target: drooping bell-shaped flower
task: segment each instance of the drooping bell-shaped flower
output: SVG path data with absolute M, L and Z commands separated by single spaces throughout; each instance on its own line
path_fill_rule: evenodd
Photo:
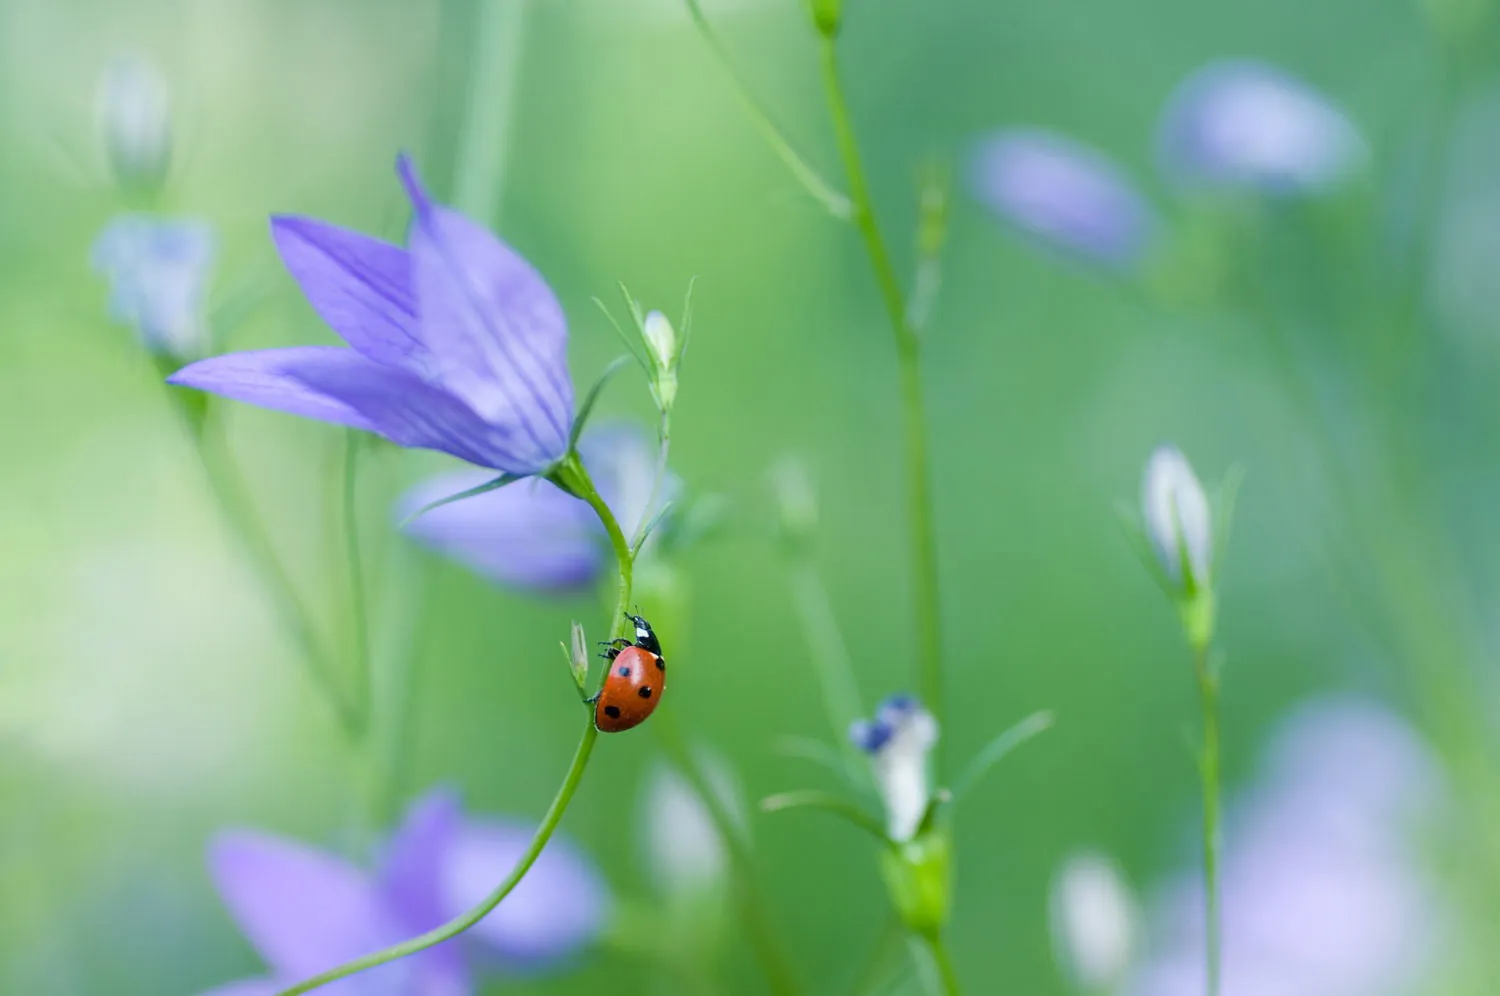
M 1058 961 L 1083 992 L 1111 992 L 1130 967 L 1139 922 L 1134 897 L 1115 863 L 1101 853 L 1085 851 L 1071 855 L 1059 870 L 1052 884 L 1049 909 L 1053 942 Z
M 272 219 L 272 234 L 284 263 L 317 313 L 351 347 L 307 346 L 229 354 L 201 361 L 176 373 L 170 382 L 297 415 L 373 432 L 403 446 L 440 450 L 483 467 L 514 475 L 543 474 L 566 456 L 575 400 L 566 362 L 567 329 L 562 309 L 546 282 L 522 257 L 473 220 L 430 199 L 409 160 L 402 156 L 397 167 L 414 211 L 405 248 L 314 219 L 286 216 Z
M 303 843 L 258 831 L 236 830 L 220 833 L 209 850 L 210 873 L 229 912 L 266 964 L 271 977 L 222 985 L 205 996 L 266 996 L 343 962 L 424 932 L 476 905 L 509 872 L 528 846 L 532 829 L 516 822 L 465 817 L 456 794 L 439 789 L 415 803 L 385 846 L 379 866 L 371 872 Z M 488 966 L 510 974 L 533 973 L 560 966 L 599 935 L 608 914 L 609 896 L 594 866 L 565 841 L 553 840 L 507 900 L 461 937 L 341 981 L 328 989 L 350 996 L 466 996 L 476 991 L 475 975 Z
M 1155 226 L 1155 216 L 1148 203 L 1117 166 L 1100 153 L 1065 136 L 1040 128 L 1015 128 L 998 132 L 980 143 L 973 161 L 972 183 L 976 196 L 1003 220 L 1033 238 L 1064 253 L 1107 266 L 1127 266 L 1138 261 L 1148 249 Z
M 1186 185 L 1220 189 L 1249 189 L 1276 196 L 1320 191 L 1349 175 L 1366 157 L 1366 146 L 1357 129 L 1342 111 L 1312 87 L 1276 67 L 1250 60 L 1229 60 L 1210 64 L 1188 77 L 1170 96 L 1159 127 L 1158 143 L 1163 169 Z
M 209 350 L 211 336 L 205 313 L 205 302 L 216 251 L 214 228 L 203 220 L 163 218 L 147 214 L 128 214 L 115 217 L 96 238 L 90 253 L 91 266 L 109 280 L 108 308 L 111 319 L 132 329 L 144 347 L 154 355 L 181 361 L 198 358 Z

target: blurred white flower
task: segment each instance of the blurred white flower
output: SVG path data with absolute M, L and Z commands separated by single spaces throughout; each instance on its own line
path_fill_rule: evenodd
M 873 720 L 860 720 L 851 725 L 850 736 L 854 744 L 871 757 L 877 784 L 887 813 L 888 833 L 892 840 L 905 843 L 915 835 L 931 800 L 928 772 L 928 758 L 939 737 L 937 721 L 914 697 L 895 694 L 881 703 Z
M 152 63 L 140 56 L 122 55 L 112 60 L 102 73 L 96 98 L 99 121 L 105 152 L 111 169 L 121 187 L 132 190 L 156 188 L 164 180 L 170 163 L 172 140 L 172 122 L 170 93 L 165 81 Z
M 1313 702 L 1296 710 L 1275 734 L 1257 782 L 1230 813 L 1223 867 L 1225 953 L 1222 996 L 1413 996 L 1426 992 L 1452 915 L 1422 865 L 1418 821 L 1440 815 L 1444 788 L 1441 772 L 1429 749 L 1400 719 L 1378 705 L 1358 699 L 1336 698 Z M 1161 894 L 1154 913 L 1156 948 L 1132 979 L 1130 996 L 1198 996 L 1202 988 L 1201 876 L 1181 876 Z
M 1197 588 L 1207 588 L 1210 578 L 1212 546 L 1209 503 L 1201 484 L 1183 454 L 1175 446 L 1163 445 L 1154 450 L 1147 463 L 1143 479 L 1141 499 L 1143 518 L 1148 537 L 1169 577 L 1177 584 Z M 1183 575 L 1184 565 L 1190 575 L 1186 579 Z
M 659 762 L 648 776 L 641 812 L 641 835 L 652 878 L 668 896 L 717 891 L 723 887 L 727 869 L 726 845 L 703 799 L 677 769 Z M 736 781 L 727 765 L 715 755 L 699 754 L 699 765 L 718 801 L 734 819 L 744 820 L 743 806 Z
M 1224 188 L 1247 187 L 1274 194 L 1309 192 L 1325 188 L 1349 174 L 1365 160 L 1365 143 L 1344 113 L 1314 89 L 1276 67 L 1249 60 L 1228 60 L 1206 66 L 1181 83 L 1169 100 L 1158 131 L 1159 152 L 1166 170 L 1188 184 Z
M 1133 895 L 1114 862 L 1101 853 L 1086 851 L 1071 855 L 1053 879 L 1049 907 L 1051 932 L 1057 959 L 1078 986 L 1088 991 L 1106 991 L 1118 983 L 1129 969 L 1138 930 L 1138 913 Z

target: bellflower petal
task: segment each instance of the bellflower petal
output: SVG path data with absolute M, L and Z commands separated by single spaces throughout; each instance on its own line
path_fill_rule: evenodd
M 486 945 L 510 971 L 539 970 L 568 958 L 594 939 L 603 928 L 608 906 L 608 892 L 593 866 L 565 840 L 553 839 L 509 897 L 470 931 L 470 936 Z M 473 907 L 514 867 L 531 840 L 534 829 L 514 822 L 472 821 L 465 824 L 445 854 L 441 880 L 447 916 L 453 916 Z
M 198 357 L 209 349 L 209 329 L 204 315 L 207 287 L 216 251 L 214 229 L 206 222 L 195 219 L 168 219 L 142 214 L 128 214 L 115 218 L 100 232 L 91 249 L 91 265 L 110 282 L 108 306 L 111 318 L 133 329 L 144 346 L 154 353 L 181 358 Z
M 398 246 L 318 220 L 292 216 L 276 216 L 271 221 L 272 238 L 285 265 L 318 315 L 353 348 L 376 362 L 419 369 L 426 353 L 416 336 L 417 308 L 412 287 L 408 254 Z
M 505 585 L 548 593 L 573 591 L 588 587 L 597 577 L 607 560 L 602 531 L 588 506 L 543 480 L 524 481 L 430 510 L 403 526 L 409 536 L 431 549 L 462 564 L 482 576 Z M 494 476 L 484 472 L 462 471 L 436 476 L 410 489 L 397 503 L 397 517 L 404 519 L 432 502 L 482 484 Z
M 372 422 L 345 400 L 312 389 L 295 374 L 300 371 L 327 365 L 352 364 L 362 365 L 367 362 L 351 351 L 335 347 L 307 346 L 226 354 L 197 362 L 181 369 L 167 379 L 169 384 L 200 389 L 257 406 L 369 431 L 376 431 Z
M 429 198 L 409 161 L 403 157 L 398 166 L 415 211 L 408 242 L 414 283 L 419 303 L 419 334 L 432 355 L 433 374 L 489 423 L 515 429 L 519 456 L 535 471 L 550 465 L 566 454 L 573 409 L 573 389 L 566 375 L 566 324 L 561 307 L 549 287 L 530 264 L 479 224 Z
M 217 889 L 243 932 L 270 967 L 274 977 L 300 979 L 403 939 L 405 930 L 384 901 L 375 883 L 366 875 L 333 856 L 281 838 L 250 831 L 233 831 L 222 834 L 211 847 L 210 864 Z M 415 965 L 399 961 L 372 971 L 370 980 L 349 992 L 397 991 L 412 979 Z M 374 989 L 377 972 L 379 985 L 390 989 Z
M 1317 91 L 1278 68 L 1251 60 L 1228 60 L 1206 66 L 1181 83 L 1169 100 L 1159 128 L 1158 145 L 1164 168 L 1187 184 L 1223 188 L 1249 188 L 1272 194 L 1308 193 L 1327 187 L 1348 175 L 1365 158 L 1365 144 L 1349 118 Z
M 1035 127 L 1003 130 L 981 144 L 974 159 L 973 184 L 977 197 L 1004 220 L 1045 244 L 1091 261 L 1112 266 L 1124 266 L 1136 262 L 1146 251 L 1156 222 L 1148 204 L 1116 166 L 1099 153 L 1061 135 Z
M 381 886 L 394 905 L 402 910 L 408 919 L 424 930 L 437 925 L 444 919 L 439 882 L 443 854 L 455 838 L 463 818 L 462 804 L 456 790 L 439 788 L 429 792 L 410 806 L 403 820 L 386 845 L 379 871 Z

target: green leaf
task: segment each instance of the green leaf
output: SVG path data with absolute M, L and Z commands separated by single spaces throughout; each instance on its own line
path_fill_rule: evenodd
M 795 736 L 782 736 L 775 741 L 775 749 L 783 755 L 812 762 L 826 768 L 852 788 L 859 788 L 858 783 L 852 778 L 847 761 L 836 749 L 818 740 L 809 737 Z
M 594 297 L 593 301 L 606 318 L 618 337 L 634 359 L 649 376 L 652 372 L 649 360 L 638 351 L 634 342 L 624 332 L 607 307 L 601 299 Z
M 399 526 L 403 527 L 430 511 L 445 505 L 504 487 L 528 476 L 507 473 L 475 487 L 437 500 L 425 505 L 402 520 Z
M 657 512 L 647 523 L 641 531 L 632 548 L 632 556 L 637 556 L 647 540 L 653 531 L 676 506 L 675 501 L 668 501 L 663 503 L 661 507 Z
M 692 321 L 692 301 L 697 279 L 695 274 L 690 280 L 684 299 L 680 322 L 680 341 L 677 353 L 677 363 L 681 363 L 685 357 L 691 333 Z
M 955 801 L 962 798 L 992 767 L 1019 746 L 1050 728 L 1055 723 L 1054 715 L 1046 709 L 1030 715 L 999 735 L 977 754 L 957 782 L 951 794 Z
M 1213 519 L 1212 562 L 1211 575 L 1217 575 L 1223 556 L 1226 551 L 1235 511 L 1238 492 L 1245 476 L 1245 471 L 1242 465 L 1236 464 L 1229 467 L 1220 486 Z
M 760 807 L 764 812 L 771 813 L 800 808 L 814 808 L 829 812 L 871 835 L 885 846 L 894 850 L 898 846 L 887 835 L 884 827 L 879 820 L 853 801 L 830 792 L 814 790 L 805 790 L 772 795 L 761 800 Z
M 1135 510 L 1130 506 L 1122 503 L 1116 506 L 1116 515 L 1125 539 L 1153 579 L 1167 596 L 1174 602 L 1180 601 L 1183 595 L 1158 558 L 1155 549 L 1137 518 Z
M 612 361 L 604 370 L 589 390 L 577 411 L 570 434 L 569 451 L 573 451 L 591 413 L 603 389 L 609 381 L 632 357 L 622 356 Z

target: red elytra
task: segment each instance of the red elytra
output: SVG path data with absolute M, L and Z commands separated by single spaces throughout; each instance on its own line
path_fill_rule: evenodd
M 665 663 L 661 656 L 638 645 L 630 645 L 617 652 L 611 651 L 610 669 L 595 703 L 594 725 L 602 732 L 619 732 L 633 728 L 647 719 L 656 708 L 664 689 L 666 676 Z

